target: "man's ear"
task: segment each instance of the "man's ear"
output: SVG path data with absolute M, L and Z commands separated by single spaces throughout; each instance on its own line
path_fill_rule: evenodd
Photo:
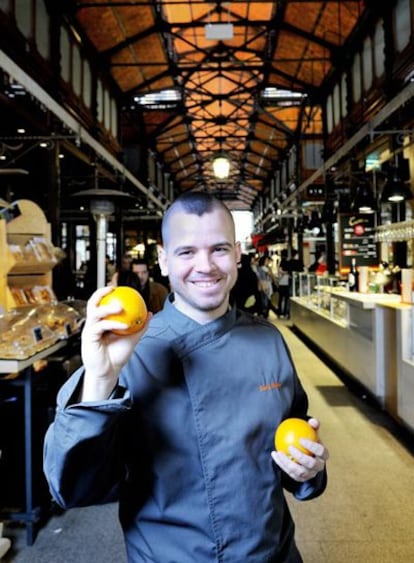
M 158 261 L 162 276 L 168 276 L 167 256 L 164 247 L 161 245 L 157 245 L 157 249 Z
M 236 242 L 235 246 L 236 260 L 238 264 L 240 263 L 241 259 L 242 251 L 241 244 L 240 242 Z

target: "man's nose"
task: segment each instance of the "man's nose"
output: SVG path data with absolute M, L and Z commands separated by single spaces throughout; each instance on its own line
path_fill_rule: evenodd
M 210 272 L 214 266 L 211 254 L 208 252 L 200 252 L 197 254 L 196 267 L 198 271 L 206 272 Z

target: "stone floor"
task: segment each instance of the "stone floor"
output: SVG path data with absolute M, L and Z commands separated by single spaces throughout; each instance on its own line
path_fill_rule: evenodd
M 396 563 L 414 561 L 414 458 L 413 453 L 414 443 L 406 445 L 394 436 L 395 426 L 391 420 L 365 400 L 350 392 L 332 371 L 293 334 L 286 321 L 275 321 L 283 333 L 293 356 L 300 377 L 309 396 L 310 413 L 321 420 L 320 437 L 330 450 L 330 459 L 328 463 L 329 478 L 327 491 L 319 498 L 306 503 L 288 499 L 296 523 L 296 537 L 305 563 Z

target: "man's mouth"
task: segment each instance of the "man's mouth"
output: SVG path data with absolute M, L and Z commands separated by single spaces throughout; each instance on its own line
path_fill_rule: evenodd
M 192 281 L 193 284 L 198 287 L 207 289 L 215 286 L 218 282 L 218 280 L 212 280 L 208 281 Z

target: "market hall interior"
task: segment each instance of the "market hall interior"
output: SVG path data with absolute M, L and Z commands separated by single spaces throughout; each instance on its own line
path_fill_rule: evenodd
M 291 275 L 288 312 L 269 318 L 281 328 L 294 354 L 331 453 L 328 491 L 309 505 L 290 502 L 297 524 L 297 538 L 306 561 L 406 561 L 414 558 L 409 528 L 414 418 L 413 206 L 414 176 L 414 0 L 299 0 L 214 2 L 170 0 L 103 1 L 3 0 L 0 5 L 0 384 L 0 524 L 10 560 L 43 561 L 92 559 L 90 546 L 100 544 L 102 560 L 117 560 L 122 550 L 113 505 L 55 513 L 44 527 L 38 526 L 40 515 L 51 501 L 41 471 L 41 445 L 45 428 L 53 417 L 56 392 L 79 363 L 79 341 L 87 299 L 95 288 L 106 284 L 115 269 L 130 268 L 132 259 L 148 259 L 154 281 L 161 282 L 156 253 L 162 215 L 175 198 L 188 191 L 207 191 L 223 201 L 235 216 L 249 217 L 249 231 L 242 236 L 243 249 L 255 261 L 265 257 L 274 266 L 275 290 L 282 295 L 280 259 L 285 252 L 290 260 L 298 254 L 305 270 Z M 103 541 L 90 543 L 89 534 Z

